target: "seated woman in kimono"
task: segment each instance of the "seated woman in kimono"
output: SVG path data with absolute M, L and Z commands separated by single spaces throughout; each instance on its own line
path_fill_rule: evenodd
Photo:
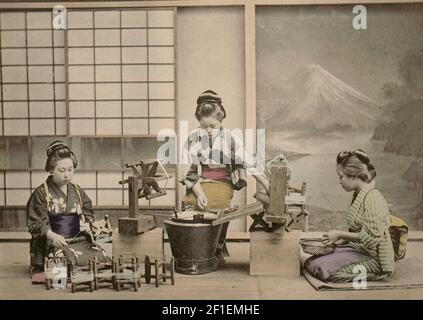
M 44 272 L 44 258 L 55 254 L 59 251 L 71 261 L 78 265 L 88 264 L 88 259 L 96 255 L 99 259 L 104 260 L 105 256 L 104 250 L 94 247 L 89 236 L 90 224 L 94 222 L 94 213 L 91 200 L 81 188 L 71 182 L 77 163 L 77 158 L 67 145 L 61 141 L 55 141 L 47 148 L 47 158 L 45 170 L 51 174 L 44 183 L 35 189 L 30 198 L 26 207 L 28 223 L 28 229 L 31 234 L 30 251 L 32 283 L 44 283 L 45 279 Z M 73 242 L 78 242 L 72 246 Z
M 333 243 L 337 244 L 333 253 L 323 256 L 309 258 L 305 263 L 306 270 L 316 277 L 327 282 L 348 282 L 352 281 L 365 270 L 366 277 L 368 281 L 385 279 L 394 273 L 394 250 L 389 230 L 390 220 L 390 213 L 387 202 L 383 196 L 376 188 L 372 181 L 377 172 L 370 162 L 369 158 L 361 149 L 351 152 L 341 152 L 337 158 L 337 171 L 341 186 L 348 192 L 354 191 L 352 203 L 347 212 L 348 231 L 333 230 L 324 235 L 326 243 Z

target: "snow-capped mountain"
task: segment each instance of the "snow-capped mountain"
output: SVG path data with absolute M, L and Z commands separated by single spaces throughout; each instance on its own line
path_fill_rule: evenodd
M 308 129 L 328 130 L 338 128 L 349 128 L 353 129 L 366 128 L 374 128 L 381 117 L 381 106 L 363 94 L 359 92 L 318 65 L 309 65 L 302 68 L 285 82 L 275 96 L 275 92 L 266 99 L 261 109 L 262 114 L 258 115 L 262 125 L 273 128 Z

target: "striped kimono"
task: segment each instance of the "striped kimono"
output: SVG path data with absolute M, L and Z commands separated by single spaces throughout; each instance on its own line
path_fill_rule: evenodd
M 313 257 L 305 263 L 307 270 L 324 281 L 339 282 L 350 282 L 365 270 L 368 281 L 377 280 L 381 280 L 391 275 L 394 271 L 394 251 L 389 231 L 390 218 L 390 214 L 387 202 L 379 191 L 373 185 L 369 184 L 362 188 L 353 200 L 352 204 L 347 211 L 347 223 L 350 232 L 358 233 L 360 238 L 359 242 L 350 241 L 345 245 L 338 246 L 334 252 L 328 255 L 320 257 Z

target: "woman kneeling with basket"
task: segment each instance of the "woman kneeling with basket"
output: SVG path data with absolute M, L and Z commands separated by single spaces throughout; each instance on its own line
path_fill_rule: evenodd
M 374 166 L 370 164 L 369 157 L 361 150 L 350 152 L 342 152 L 337 155 L 337 171 L 341 185 L 346 192 L 354 191 L 352 203 L 347 212 L 348 231 L 332 230 L 323 235 L 323 239 L 302 239 L 300 243 L 304 252 L 313 255 L 305 261 L 304 266 L 309 273 L 325 282 L 349 282 L 358 276 L 357 270 L 365 269 L 368 281 L 385 279 L 394 273 L 394 261 L 403 257 L 406 252 L 398 252 L 399 247 L 394 250 L 390 232 L 391 217 L 388 205 L 384 197 L 375 187 L 372 181 L 376 174 Z

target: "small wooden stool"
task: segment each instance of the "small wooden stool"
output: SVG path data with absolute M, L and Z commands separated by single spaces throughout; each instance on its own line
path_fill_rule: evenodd
M 70 265 L 70 278 L 72 294 L 76 292 L 77 286 L 84 285 L 88 285 L 90 292 L 94 291 L 95 284 L 94 279 L 94 264 L 92 260 L 90 260 L 88 266 L 81 267 L 75 266 L 72 262 Z
M 116 257 L 113 260 L 113 270 L 115 282 L 115 290 L 120 291 L 122 285 L 129 284 L 133 286 L 134 291 L 138 291 L 138 288 L 141 287 L 141 276 L 139 270 L 139 258 L 135 257 L 126 258 L 122 256 Z
M 113 270 L 113 261 L 107 262 L 99 262 L 96 256 L 92 261 L 93 261 L 94 281 L 94 286 L 95 290 L 99 290 L 99 284 L 102 283 L 111 283 L 114 290 L 115 288 L 115 278 Z
M 172 257 L 169 262 L 166 262 L 166 257 L 164 254 L 161 258 L 155 257 L 151 257 L 151 258 L 147 255 L 145 255 L 144 263 L 145 271 L 144 277 L 147 284 L 151 283 L 151 278 L 155 278 L 155 286 L 158 287 L 160 278 L 165 283 L 167 279 L 171 279 L 171 284 L 173 285 L 175 284 L 174 269 L 175 271 L 174 264 L 174 258 Z M 154 275 L 151 273 L 153 265 L 155 270 Z M 167 275 L 167 271 L 171 272 Z M 153 260 L 154 258 L 154 262 L 152 262 Z M 159 271 L 161 268 L 161 272 Z

